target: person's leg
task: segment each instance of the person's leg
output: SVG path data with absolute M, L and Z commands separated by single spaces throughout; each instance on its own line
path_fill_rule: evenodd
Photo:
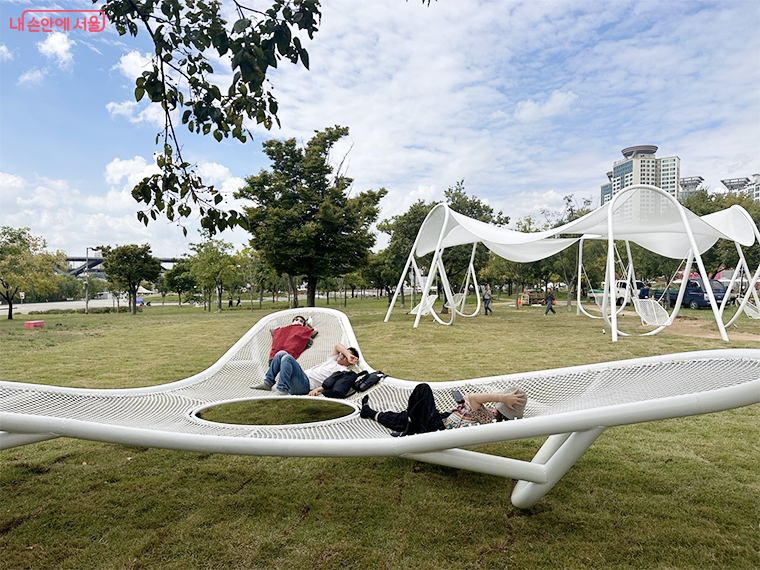
M 369 396 L 365 395 L 362 400 L 362 407 L 360 413 L 362 418 L 374 420 L 385 427 L 394 431 L 400 432 L 405 430 L 408 424 L 408 413 L 406 410 L 399 412 L 379 412 L 373 409 L 369 405 Z
M 270 386 L 274 386 L 276 378 L 280 372 L 281 368 L 281 362 L 284 357 L 289 355 L 286 351 L 282 350 L 282 351 L 277 352 L 270 362 L 270 365 L 264 379 L 264 383 Z
M 290 355 L 286 353 L 280 359 L 279 365 L 280 371 L 279 377 L 274 389 L 294 395 L 304 395 L 309 393 L 310 389 L 309 379 L 296 360 Z
M 286 351 L 279 351 L 269 362 L 269 367 L 265 375 L 263 382 L 251 386 L 252 389 L 270 391 L 275 384 L 275 380 L 280 371 L 281 366 L 280 366 L 282 358 L 288 354 Z
M 441 419 L 441 415 L 436 408 L 432 390 L 428 383 L 423 383 L 416 386 L 409 397 L 407 410 L 408 414 L 408 426 L 401 435 L 410 435 L 441 430 L 445 429 Z

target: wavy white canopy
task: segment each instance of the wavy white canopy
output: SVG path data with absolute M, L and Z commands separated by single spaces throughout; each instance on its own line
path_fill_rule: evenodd
M 627 190 L 625 195 L 568 224 L 542 232 L 530 233 L 519 232 L 479 221 L 453 211 L 445 203 L 435 206 L 420 228 L 414 253 L 419 257 L 436 250 L 466 244 L 482 242 L 493 252 L 509 260 L 520 262 L 534 261 L 551 256 L 575 243 L 580 237 L 606 239 L 614 232 L 614 238 L 634 242 L 651 251 L 670 258 L 681 259 L 686 257 L 691 247 L 689 235 L 691 231 L 700 254 L 708 250 L 720 239 L 726 239 L 749 247 L 755 240 L 754 223 L 746 210 L 738 206 L 701 217 L 686 209 L 654 187 L 638 186 Z

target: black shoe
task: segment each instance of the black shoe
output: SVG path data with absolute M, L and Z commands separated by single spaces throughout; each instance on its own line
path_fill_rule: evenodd
M 365 395 L 362 400 L 362 406 L 360 412 L 360 417 L 367 419 L 373 419 L 374 420 L 377 415 L 376 411 L 369 407 L 368 402 L 368 396 Z

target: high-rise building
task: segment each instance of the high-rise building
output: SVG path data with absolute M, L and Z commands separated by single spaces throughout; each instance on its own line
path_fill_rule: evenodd
M 697 190 L 704 182 L 704 178 L 701 176 L 694 176 L 690 177 L 685 177 L 680 180 L 680 199 L 683 199 L 697 191 Z
M 730 192 L 747 192 L 755 201 L 760 201 L 760 174 L 753 174 L 752 179 L 748 178 L 742 178 L 724 179 L 720 181 Z
M 680 157 L 656 158 L 655 154 L 659 147 L 652 145 L 639 145 L 626 148 L 621 151 L 624 158 L 614 163 L 612 171 L 607 173 L 609 182 L 601 186 L 601 204 L 607 203 L 620 189 L 637 184 L 645 184 L 658 187 L 679 199 L 680 181 Z

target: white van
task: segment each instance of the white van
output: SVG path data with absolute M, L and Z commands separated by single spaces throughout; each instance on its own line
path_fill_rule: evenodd
M 617 280 L 616 283 L 616 293 L 615 291 L 616 303 L 618 306 L 622 305 L 626 297 L 626 291 L 628 287 L 628 282 L 624 280 Z M 601 305 L 605 282 L 602 282 L 602 289 L 593 289 L 589 291 L 588 296 L 589 300 L 594 300 L 597 304 Z M 635 281 L 635 287 L 631 292 L 628 298 L 628 302 L 630 303 L 633 296 L 638 297 L 641 289 L 645 287 L 644 283 L 640 281 Z

